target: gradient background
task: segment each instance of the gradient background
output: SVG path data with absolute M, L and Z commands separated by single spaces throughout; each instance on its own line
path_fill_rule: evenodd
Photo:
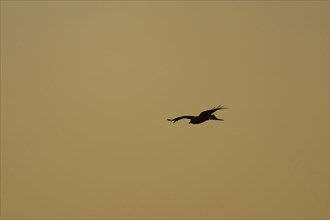
M 1 218 L 110 218 L 310 218 L 329 218 L 329 1 L 234 1 L 186 1 L 182 2 L 118 1 L 1 1 Z M 224 122 L 211 121 L 198 125 L 189 125 L 185 119 L 173 125 L 165 119 L 187 114 L 195 115 L 220 104 L 226 105 L 229 109 L 216 112 L 217 116 L 223 118 Z

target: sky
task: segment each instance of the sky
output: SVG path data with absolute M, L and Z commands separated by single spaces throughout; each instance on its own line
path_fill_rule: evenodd
M 272 218 L 329 219 L 329 1 L 1 1 L 1 218 L 60 219 L 147 219 L 183 219 L 187 218 L 204 219 L 267 219 Z M 197 125 L 189 124 L 187 119 L 172 124 L 166 119 L 184 115 L 194 115 L 219 105 L 224 105 L 228 108 L 214 113 L 225 121 L 210 121 Z

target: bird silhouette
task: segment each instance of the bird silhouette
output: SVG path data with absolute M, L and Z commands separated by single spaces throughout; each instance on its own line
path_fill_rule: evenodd
M 212 114 L 218 110 L 226 109 L 227 108 L 221 105 L 212 109 L 201 112 L 198 116 L 182 116 L 172 119 L 166 119 L 174 123 L 182 119 L 190 119 L 190 124 L 199 124 L 204 122 L 208 120 L 214 120 L 225 121 L 222 119 L 218 118 L 214 115 Z

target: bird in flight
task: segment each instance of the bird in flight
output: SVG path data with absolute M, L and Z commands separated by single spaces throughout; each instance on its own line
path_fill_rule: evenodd
M 190 124 L 199 124 L 204 122 L 208 120 L 214 120 L 225 121 L 222 119 L 218 118 L 214 115 L 212 114 L 218 110 L 226 109 L 227 108 L 221 105 L 212 109 L 201 112 L 198 116 L 182 116 L 172 119 L 166 119 L 174 123 L 182 119 L 190 119 Z

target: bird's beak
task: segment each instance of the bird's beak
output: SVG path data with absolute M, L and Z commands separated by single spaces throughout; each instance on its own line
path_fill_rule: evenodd
M 223 119 L 218 118 L 214 116 L 213 120 L 217 120 L 224 121 Z

